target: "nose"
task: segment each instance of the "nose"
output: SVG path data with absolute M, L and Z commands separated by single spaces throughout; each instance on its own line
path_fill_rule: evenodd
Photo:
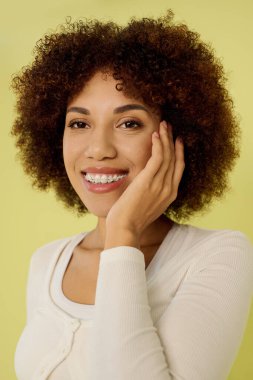
M 85 157 L 88 158 L 99 161 L 105 158 L 114 158 L 116 154 L 116 150 L 113 135 L 113 131 L 109 128 L 107 128 L 103 125 L 98 125 L 86 136 L 87 140 L 86 141 L 87 143 L 85 151 Z

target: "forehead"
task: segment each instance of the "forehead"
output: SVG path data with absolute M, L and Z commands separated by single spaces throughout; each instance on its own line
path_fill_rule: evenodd
M 127 98 L 122 91 L 118 91 L 116 88 L 117 83 L 120 83 L 114 79 L 111 73 L 106 73 L 102 72 L 98 71 L 100 72 L 95 73 L 84 85 L 81 90 L 75 97 L 85 97 L 87 98 L 95 96 L 98 97 L 108 97 L 108 96 L 116 98 L 123 98 L 121 99 Z
M 160 115 L 160 108 L 157 106 L 152 106 L 145 104 L 140 96 L 133 97 L 129 96 L 123 91 L 117 90 L 116 85 L 121 83 L 114 79 L 112 72 L 108 71 L 106 72 L 98 71 L 86 82 L 82 88 L 71 100 L 68 105 L 77 105 L 83 103 L 87 105 L 92 104 L 96 104 L 101 107 L 103 105 L 108 104 L 106 105 L 119 106 L 125 104 L 131 104 L 131 103 L 143 105 L 153 114 Z

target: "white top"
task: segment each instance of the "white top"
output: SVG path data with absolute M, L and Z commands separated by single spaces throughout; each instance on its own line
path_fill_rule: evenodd
M 50 243 L 37 250 L 31 258 L 27 287 L 27 323 L 17 345 L 15 355 L 15 368 L 18 380 L 188 380 L 225 380 L 237 355 L 248 319 L 253 293 L 253 248 L 242 232 L 227 230 L 209 230 L 175 223 L 166 236 L 146 270 L 144 256 L 142 252 L 136 248 L 128 246 L 112 247 L 101 252 L 95 301 L 95 305 L 78 304 L 67 299 L 62 290 L 62 279 L 74 248 L 85 236 L 88 232 Z

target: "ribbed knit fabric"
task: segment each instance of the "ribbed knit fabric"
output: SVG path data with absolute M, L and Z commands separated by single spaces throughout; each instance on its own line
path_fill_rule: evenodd
M 27 322 L 17 345 L 15 355 L 15 368 L 18 380 L 226 380 L 239 349 L 248 319 L 253 293 L 253 249 L 246 237 L 238 231 L 201 229 L 188 225 L 180 225 L 175 223 L 164 239 L 153 259 L 145 271 L 144 254 L 136 248 L 127 246 L 114 247 L 101 252 L 95 302 L 95 306 L 78 304 L 66 298 L 62 291 L 62 279 L 74 248 L 85 236 L 88 232 L 50 243 L 35 252 L 31 259 L 27 288 Z

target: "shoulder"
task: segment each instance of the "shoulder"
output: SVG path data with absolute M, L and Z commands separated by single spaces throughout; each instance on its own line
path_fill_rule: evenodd
M 73 241 L 73 242 L 77 240 L 85 235 L 85 233 L 81 233 L 75 235 L 55 240 L 45 244 L 37 249 L 36 250 L 32 255 L 30 261 L 30 267 L 36 268 L 34 267 L 39 267 L 41 272 L 44 268 L 48 267 L 48 265 L 51 261 L 56 259 L 65 247 Z
M 47 274 L 51 274 L 60 255 L 64 250 L 65 247 L 72 242 L 74 244 L 79 240 L 81 241 L 82 237 L 85 236 L 85 232 L 80 234 L 76 235 L 52 241 L 40 247 L 32 254 L 29 267 L 27 283 L 26 287 L 27 291 L 27 315 L 28 319 L 30 318 L 32 311 L 36 309 L 37 306 L 39 306 L 43 291 L 42 291 L 45 284 Z
M 169 256 L 167 257 L 174 257 L 174 259 L 183 263 L 191 268 L 190 272 L 201 270 L 206 267 L 222 266 L 233 267 L 246 273 L 253 278 L 253 247 L 250 241 L 246 235 L 240 231 L 228 229 L 211 229 L 201 228 L 186 224 L 176 224 L 171 237 L 165 246 Z
M 185 226 L 185 232 L 188 236 L 188 241 L 190 246 L 192 247 L 200 245 L 205 246 L 207 250 L 209 249 L 222 249 L 228 247 L 240 250 L 240 249 L 252 252 L 252 245 L 248 238 L 245 234 L 240 231 L 228 229 L 211 229 L 201 228 L 190 225 Z
M 224 242 L 231 239 L 240 241 L 245 243 L 250 244 L 249 240 L 246 235 L 242 232 L 237 230 L 225 229 L 210 229 L 197 227 L 189 224 L 177 224 L 177 228 L 180 234 L 188 237 L 188 241 L 192 243 L 192 244 L 208 242 L 214 242 L 218 240 Z
M 213 230 L 195 227 L 186 224 L 184 233 L 188 238 L 187 250 L 188 249 L 194 252 L 194 259 L 192 263 L 192 270 L 201 271 L 208 267 L 212 267 L 213 269 L 220 270 L 224 269 L 225 267 L 229 270 L 233 270 L 238 273 L 243 273 L 247 276 L 249 280 L 253 281 L 253 247 L 250 241 L 246 235 L 240 231 L 227 229 L 217 230 Z
M 206 250 L 213 249 L 221 249 L 226 246 L 237 248 L 237 247 L 247 251 L 252 251 L 253 247 L 251 243 L 246 235 L 240 231 L 228 229 L 212 229 L 200 228 L 192 225 L 184 224 L 178 224 L 176 230 L 175 238 L 182 240 L 180 242 L 184 241 L 186 249 L 196 249 L 199 247 L 205 247 Z

